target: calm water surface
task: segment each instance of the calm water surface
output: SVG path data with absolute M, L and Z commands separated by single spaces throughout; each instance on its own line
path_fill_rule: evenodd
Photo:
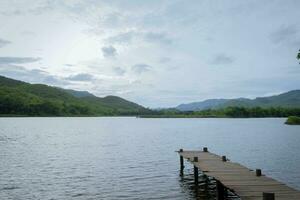
M 277 179 L 295 188 L 300 189 L 300 126 L 288 126 L 283 124 L 286 119 L 151 119 L 129 118 L 0 118 L 0 199 L 161 199 L 197 199 L 191 183 L 191 166 L 187 164 L 186 174 L 184 179 L 179 177 L 179 161 L 178 156 L 174 151 L 180 148 L 189 149 L 200 149 L 204 146 L 208 146 L 210 151 L 227 156 L 230 160 L 241 163 L 253 169 L 261 168 L 264 173 Z

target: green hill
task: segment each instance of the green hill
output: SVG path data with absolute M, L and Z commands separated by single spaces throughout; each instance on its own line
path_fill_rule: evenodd
M 183 111 L 198 111 L 208 109 L 217 109 L 231 107 L 241 107 L 252 108 L 256 107 L 267 108 L 275 107 L 292 108 L 300 108 L 300 90 L 293 90 L 288 92 L 277 95 L 266 97 L 258 97 L 254 99 L 241 98 L 233 99 L 210 99 L 203 101 L 199 102 L 195 102 L 187 104 L 182 104 L 176 107 L 178 110 Z
M 258 97 L 254 99 L 233 99 L 228 101 L 222 105 L 220 106 L 224 107 L 233 106 L 252 107 L 258 107 L 256 106 L 263 107 L 300 107 L 300 90 L 294 90 L 288 92 L 277 95 L 266 97 Z
M 61 89 L 64 91 L 72 95 L 72 96 L 79 97 L 79 98 L 82 97 L 90 96 L 94 96 L 94 95 L 86 91 L 78 91 L 70 89 Z
M 103 98 L 97 97 L 90 93 L 83 91 L 68 90 L 60 88 L 49 86 L 42 84 L 32 84 L 0 76 L 0 115 L 16 115 L 39 116 L 103 116 L 126 115 L 135 115 L 148 113 L 152 111 L 139 105 L 116 96 L 108 96 Z

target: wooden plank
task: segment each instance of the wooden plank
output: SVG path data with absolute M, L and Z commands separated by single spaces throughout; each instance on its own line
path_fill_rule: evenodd
M 265 176 L 256 176 L 255 171 L 249 169 L 237 163 L 232 162 L 228 161 L 224 162 L 221 157 L 215 154 L 209 152 L 197 151 L 181 151 L 183 152 L 178 152 L 181 156 L 189 161 L 200 170 L 207 175 L 213 177 L 220 182 L 225 186 L 243 199 L 248 200 L 262 200 L 262 193 L 265 192 L 275 193 L 275 199 L 278 200 L 296 200 L 300 200 L 300 192 L 288 186 L 269 177 Z M 198 162 L 194 162 L 194 157 L 198 157 Z
M 281 191 L 289 191 L 293 192 L 295 191 L 294 189 L 284 185 L 286 187 L 282 187 L 282 185 L 277 185 L 279 186 L 273 185 L 264 185 L 263 187 L 259 185 L 255 185 L 255 186 L 248 187 L 246 188 L 243 186 L 236 186 L 236 190 L 237 189 L 240 191 L 244 191 L 242 190 L 249 191 L 255 191 L 253 192 L 257 191 L 264 192 Z
M 262 196 L 241 196 L 239 197 L 243 200 L 262 200 Z M 299 200 L 299 197 L 289 197 L 291 196 L 287 197 L 278 196 L 278 198 L 275 194 L 275 200 Z

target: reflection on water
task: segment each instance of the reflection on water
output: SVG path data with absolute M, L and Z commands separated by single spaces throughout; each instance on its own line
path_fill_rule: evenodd
M 188 191 L 189 194 L 191 198 L 198 200 L 215 200 L 216 198 L 216 181 L 213 177 L 207 176 L 200 171 L 199 172 L 199 181 L 197 185 L 194 181 L 193 168 L 189 168 L 184 170 L 184 174 L 183 175 L 179 174 L 180 178 L 179 181 L 180 185 L 184 191 Z M 227 190 L 227 195 L 226 199 L 229 200 L 240 200 L 240 198 L 229 190 Z
M 179 155 L 173 151 L 181 148 L 195 150 L 200 149 L 204 146 L 209 147 L 210 151 L 220 155 L 225 155 L 232 161 L 241 163 L 251 169 L 261 168 L 266 175 L 273 177 L 293 187 L 300 189 L 300 127 L 284 125 L 284 119 L 153 119 L 131 118 L 0 118 L 0 199 L 10 200 L 21 199 L 42 199 L 65 200 L 72 199 L 80 200 L 117 199 L 126 200 L 137 199 L 169 199 L 176 200 L 213 199 L 215 195 L 215 185 L 214 180 L 209 180 L 209 184 L 205 184 L 203 175 L 199 174 L 200 178 L 199 188 L 194 186 L 192 165 L 187 164 L 184 177 L 179 177 Z

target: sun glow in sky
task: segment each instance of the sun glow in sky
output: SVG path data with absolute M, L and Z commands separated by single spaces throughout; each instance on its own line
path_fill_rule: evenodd
M 210 98 L 254 97 L 263 96 L 300 88 L 300 67 L 296 59 L 296 55 L 300 46 L 300 1 L 296 0 L 278 1 L 280 0 L 216 1 L 194 0 L 188 1 L 173 0 L 163 1 L 113 0 L 109 1 L 91 0 L 76 0 L 72 1 L 54 0 L 0 0 L 0 75 L 34 83 L 43 83 L 55 86 L 80 90 L 86 90 L 99 96 L 117 95 L 148 107 L 170 107 L 178 104 Z

